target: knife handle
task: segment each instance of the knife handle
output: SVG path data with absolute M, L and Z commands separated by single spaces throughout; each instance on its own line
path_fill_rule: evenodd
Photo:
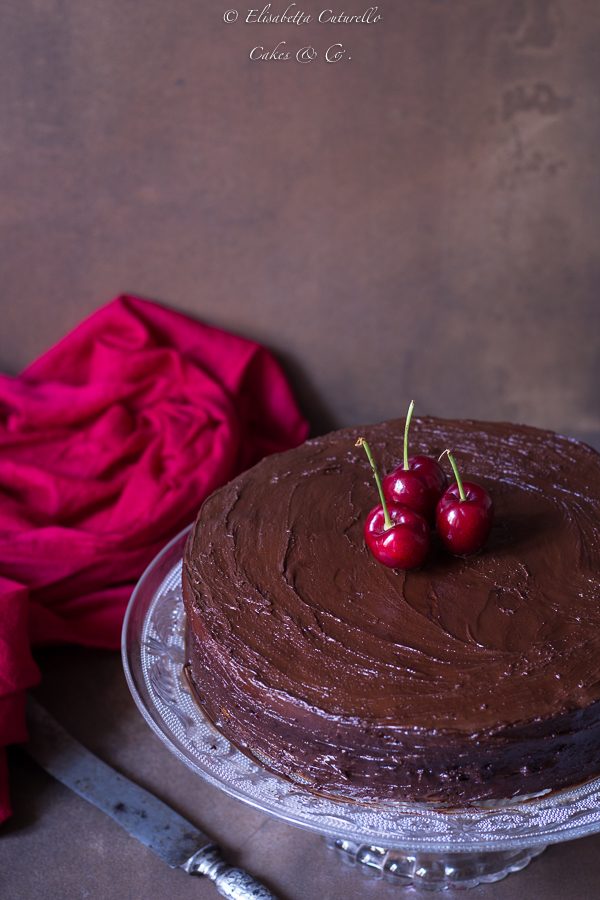
M 193 855 L 182 867 L 189 875 L 205 875 L 214 883 L 219 893 L 230 900 L 279 900 L 275 895 L 242 869 L 231 867 L 223 858 L 218 847 L 212 844 L 203 848 Z

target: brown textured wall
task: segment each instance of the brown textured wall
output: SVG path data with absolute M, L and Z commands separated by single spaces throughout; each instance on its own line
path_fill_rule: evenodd
M 14 372 L 102 302 L 124 289 L 155 298 L 267 343 L 282 356 L 317 427 L 400 414 L 413 395 L 421 412 L 523 420 L 573 432 L 598 431 L 600 240 L 600 4 L 593 0 L 380 0 L 384 22 L 373 26 L 317 27 L 225 25 L 221 13 L 235 0 L 84 0 L 7 0 L 0 9 L 0 270 L 3 323 L 0 335 L 0 365 Z M 331 39 L 345 42 L 353 59 L 336 65 L 248 61 L 248 50 L 257 43 L 326 46 Z M 335 5 L 305 0 L 308 11 L 330 5 L 358 13 L 367 5 L 353 0 Z

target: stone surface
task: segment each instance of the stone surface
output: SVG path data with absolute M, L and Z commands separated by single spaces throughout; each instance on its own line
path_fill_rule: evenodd
M 271 887 L 282 900 L 385 900 L 406 895 L 382 881 L 365 875 L 337 859 L 320 836 L 294 828 L 259 813 L 220 792 L 185 767 L 149 730 L 128 692 L 119 654 L 72 647 L 52 648 L 37 654 L 44 680 L 35 694 L 73 735 L 119 771 L 153 792 L 220 843 L 231 863 L 242 865 Z M 176 892 L 178 900 L 218 897 L 213 885 L 170 869 L 104 815 L 45 774 L 20 749 L 14 748 L 9 757 L 14 815 L 0 830 L 0 897 L 19 898 L 130 900 L 162 900 Z M 600 835 L 551 847 L 526 869 L 497 884 L 478 888 L 471 896 L 499 900 L 596 900 L 600 879 Z M 463 892 L 448 892 L 444 897 L 465 897 Z M 600 449 L 600 434 L 594 434 L 593 444 Z
M 266 817 L 219 792 L 186 768 L 159 741 L 144 722 L 129 695 L 117 654 L 71 648 L 47 651 L 39 657 L 45 680 L 36 695 L 77 738 L 124 774 L 148 788 L 210 834 L 224 848 L 230 861 L 248 868 L 284 900 L 386 900 L 407 895 L 381 881 L 364 875 L 338 860 L 321 838 Z M 219 896 L 211 884 L 170 869 L 103 814 L 46 775 L 18 749 L 11 752 L 11 774 L 15 815 L 0 831 L 0 896 L 13 899 L 84 900 L 161 900 L 174 895 L 180 900 L 210 899 Z M 471 896 L 495 900 L 585 900 L 597 897 L 600 874 L 600 835 L 550 848 L 525 870 L 495 885 L 478 888 Z M 465 897 L 464 893 L 450 892 L 445 897 Z
M 220 843 L 231 863 L 242 865 L 271 887 L 282 900 L 389 900 L 406 895 L 378 879 L 371 878 L 338 860 L 318 835 L 296 829 L 263 815 L 218 791 L 185 767 L 150 731 L 129 694 L 118 653 L 70 647 L 48 649 L 37 655 L 44 679 L 36 695 L 72 734 L 119 771 L 153 792 Z M 140 900 L 161 900 L 176 893 L 178 900 L 218 897 L 213 885 L 170 869 L 104 815 L 45 774 L 20 749 L 14 748 L 9 756 L 14 815 L 0 830 L 0 897 L 21 900 L 40 898 L 51 900 Z M 526 869 L 497 884 L 476 889 L 472 897 L 501 900 L 596 900 L 600 881 L 600 834 L 549 848 Z M 600 434 L 594 434 L 593 445 L 600 449 Z M 465 893 L 449 892 L 444 897 L 464 897 Z
M 264 26 L 223 23 L 223 6 L 194 0 L 83 3 L 72 0 L 27 0 L 3 4 L 0 32 L 0 275 L 4 299 L 0 368 L 16 371 L 95 308 L 122 290 L 159 298 L 209 321 L 264 341 L 283 358 L 317 429 L 398 416 L 413 396 L 421 413 L 523 421 L 560 430 L 587 432 L 600 426 L 597 341 L 600 275 L 598 240 L 600 113 L 600 6 L 596 0 L 451 0 L 381 0 L 383 22 L 372 26 Z M 283 39 L 292 47 L 343 40 L 353 59 L 337 65 L 249 62 L 249 48 Z M 347 12 L 363 11 L 362 0 L 346 0 Z

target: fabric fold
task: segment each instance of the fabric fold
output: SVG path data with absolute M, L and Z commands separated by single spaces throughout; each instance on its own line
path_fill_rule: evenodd
M 92 315 L 15 378 L 0 375 L 0 746 L 25 739 L 24 708 L 26 690 L 40 678 L 30 646 L 64 641 L 105 648 L 118 648 L 124 608 L 137 578 L 165 543 L 192 520 L 205 496 L 266 454 L 290 449 L 305 440 L 308 429 L 277 360 L 261 345 L 196 321 L 156 303 L 131 296 L 120 296 Z M 4 759 L 0 758 L 0 822 L 10 814 Z

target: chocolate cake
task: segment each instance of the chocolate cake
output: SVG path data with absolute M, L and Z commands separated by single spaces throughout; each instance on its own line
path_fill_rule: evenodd
M 600 456 L 586 445 L 531 427 L 479 422 L 414 419 L 411 443 L 415 452 L 436 455 L 452 447 L 464 473 L 490 490 L 496 511 L 492 532 L 483 553 L 467 559 L 453 557 L 437 543 L 421 569 L 407 572 L 381 566 L 365 548 L 362 522 L 377 500 L 367 459 L 354 441 L 364 433 L 384 471 L 401 460 L 404 419 L 362 429 L 346 429 L 309 441 L 295 450 L 267 458 L 213 494 L 204 502 L 184 554 L 183 584 L 188 634 L 187 673 L 201 708 L 228 739 L 267 768 L 317 792 L 360 801 L 397 800 L 459 803 L 527 794 L 577 783 L 600 772 Z

